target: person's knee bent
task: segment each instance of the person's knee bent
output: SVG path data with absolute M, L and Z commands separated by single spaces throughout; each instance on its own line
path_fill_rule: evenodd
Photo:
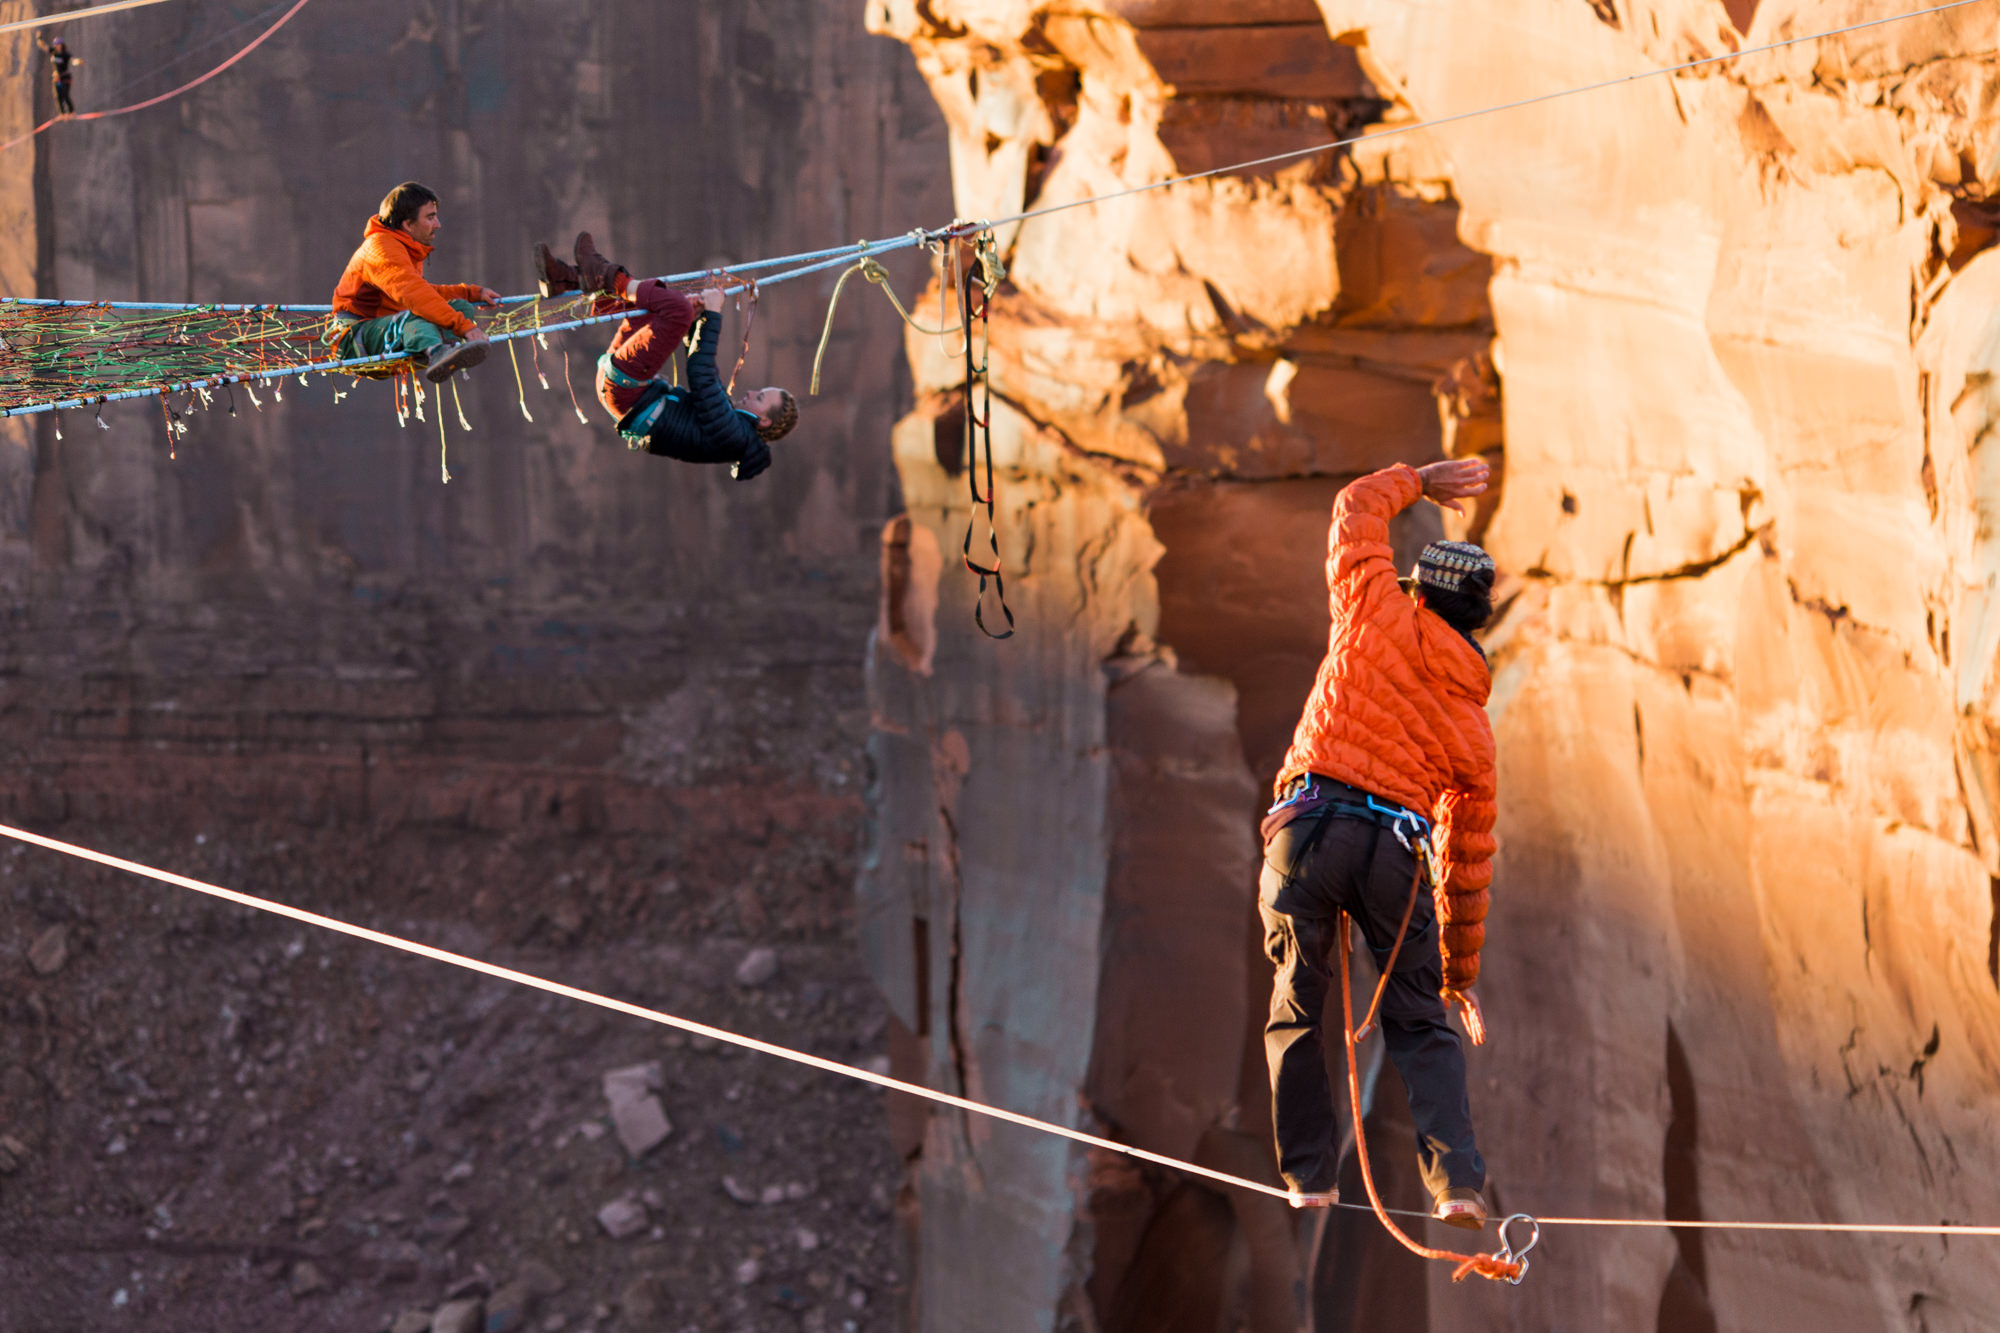
M 409 353 L 426 353 L 448 340 L 445 331 L 435 324 L 412 315 L 407 318 L 402 327 L 395 335 L 395 349 Z

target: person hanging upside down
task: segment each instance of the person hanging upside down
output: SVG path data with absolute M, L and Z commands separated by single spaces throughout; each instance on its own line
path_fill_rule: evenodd
M 1327 566 L 1331 611 L 1330 644 L 1276 784 L 1277 801 L 1266 816 L 1259 905 L 1267 953 L 1276 968 L 1265 1040 L 1280 1170 L 1296 1208 L 1336 1202 L 1335 1114 L 1321 1040 L 1322 1013 L 1347 917 L 1357 922 L 1378 967 L 1389 971 L 1379 1010 L 1386 1051 L 1406 1087 L 1417 1132 L 1420 1169 L 1441 1222 L 1474 1229 L 1485 1219 L 1485 1169 L 1470 1116 L 1463 1047 L 1448 1021 L 1447 1003 L 1459 1006 L 1473 1044 L 1485 1043 L 1483 1015 L 1471 989 L 1478 975 L 1495 841 L 1496 749 L 1485 706 L 1492 685 L 1488 664 L 1472 634 L 1491 618 L 1494 563 L 1477 545 L 1437 541 L 1421 552 L 1413 580 L 1398 581 L 1389 535 L 1391 517 L 1425 497 L 1447 507 L 1486 490 L 1488 465 L 1475 459 L 1380 470 L 1343 488 L 1333 507 Z M 1426 839 L 1444 882 L 1427 887 L 1418 877 Z
M 52 69 L 54 90 L 59 116 L 71 116 L 76 112 L 71 99 L 72 74 L 71 65 L 80 66 L 85 62 L 70 52 L 63 38 L 59 36 L 45 42 L 39 33 L 36 38 L 37 45 L 50 57 Z
M 550 297 L 576 291 L 602 294 L 597 308 L 605 314 L 627 305 L 638 307 L 620 325 L 597 367 L 596 393 L 631 448 L 693 463 L 730 464 L 735 480 L 752 479 L 771 465 L 770 443 L 791 432 L 798 420 L 796 400 L 786 389 L 771 387 L 745 391 L 732 404 L 715 364 L 725 293 L 712 287 L 702 293 L 700 310 L 678 290 L 655 279 L 633 281 L 626 269 L 601 256 L 587 232 L 577 236 L 574 265 L 560 260 L 542 243 L 534 249 L 541 294 Z M 696 346 L 687 359 L 688 387 L 673 387 L 659 377 L 693 327 Z
M 502 299 L 498 292 L 477 284 L 432 284 L 424 277 L 424 262 L 433 251 L 441 227 L 436 194 L 415 181 L 399 184 L 383 200 L 376 215 L 367 222 L 363 241 L 348 262 L 334 294 L 326 341 L 340 360 L 396 353 L 423 362 L 425 378 L 438 383 L 485 360 L 491 345 L 472 317 L 479 306 L 490 308 Z

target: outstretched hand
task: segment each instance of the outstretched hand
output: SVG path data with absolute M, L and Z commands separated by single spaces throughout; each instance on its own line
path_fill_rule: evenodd
M 719 286 L 712 286 L 703 290 L 700 295 L 701 304 L 706 311 L 712 313 L 718 313 L 722 311 L 725 301 L 725 294 Z
M 492 308 L 501 304 L 504 298 L 500 292 L 490 288 L 482 287 L 480 294 L 479 304 L 487 308 Z
M 1488 486 L 1492 469 L 1482 458 L 1436 461 L 1416 470 L 1423 484 L 1423 495 L 1441 507 L 1456 513 L 1464 512 L 1457 501 L 1482 494 Z
M 1475 995 L 1469 990 L 1459 991 L 1445 990 L 1442 994 L 1447 1003 L 1459 1007 L 1460 1015 L 1468 1037 L 1474 1046 L 1483 1046 L 1487 1040 L 1487 1032 L 1483 1017 L 1483 1011 Z

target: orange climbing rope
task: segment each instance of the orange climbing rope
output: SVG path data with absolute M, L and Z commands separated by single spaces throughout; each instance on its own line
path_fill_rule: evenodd
M 1519 1256 L 1514 1255 L 1503 1223 L 1501 1251 L 1491 1255 L 1465 1253 L 1428 1247 L 1413 1240 L 1396 1225 L 1382 1205 L 1373 1179 L 1366 1139 L 1356 1050 L 1357 1044 L 1351 989 L 1352 928 L 1346 912 L 1342 912 L 1337 923 L 1340 939 L 1340 976 L 1347 1071 L 1356 1153 L 1363 1182 L 1371 1205 L 1382 1226 L 1409 1251 L 1425 1259 L 1456 1263 L 1452 1281 L 1461 1281 L 1473 1274 L 1518 1285 L 1529 1267 L 1524 1253 L 1535 1244 L 1532 1239 Z M 1389 972 L 1385 967 L 1384 985 Z

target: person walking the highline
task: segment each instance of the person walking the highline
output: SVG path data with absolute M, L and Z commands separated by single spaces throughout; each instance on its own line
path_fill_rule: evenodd
M 1380 995 L 1380 1023 L 1388 1055 L 1405 1085 L 1417 1133 L 1419 1166 L 1439 1221 L 1475 1229 L 1485 1220 L 1485 1173 L 1470 1114 L 1463 1047 L 1449 1023 L 1447 1004 L 1458 1007 L 1473 1045 L 1485 1043 L 1483 1016 L 1475 995 L 1495 841 L 1496 749 L 1485 707 L 1492 683 L 1484 653 L 1472 636 L 1491 618 L 1495 563 L 1477 545 L 1438 541 L 1423 549 L 1411 579 L 1398 580 L 1389 535 L 1390 519 L 1424 497 L 1449 509 L 1487 489 L 1489 467 L 1477 459 L 1387 468 L 1350 483 L 1333 504 L 1327 566 L 1331 619 L 1328 649 L 1276 783 L 1277 802 L 1265 818 L 1259 909 L 1275 977 L 1265 1039 L 1280 1171 L 1296 1208 L 1337 1202 L 1335 1113 L 1321 1041 L 1321 1020 L 1346 917 L 1355 919 L 1385 979 Z M 1423 890 L 1431 867 L 1440 881 Z
M 433 252 L 442 228 L 437 194 L 413 180 L 391 189 L 365 227 L 363 242 L 350 258 L 334 293 L 326 340 L 340 360 L 399 353 L 423 364 L 426 378 L 436 383 L 482 362 L 491 345 L 472 317 L 478 305 L 490 307 L 502 300 L 500 293 L 478 284 L 431 284 L 424 275 L 424 262 Z
M 37 44 L 50 58 L 58 116 L 72 116 L 76 111 L 71 99 L 72 66 L 81 66 L 85 61 L 69 52 L 64 38 L 57 36 L 46 42 L 39 33 L 36 38 Z

